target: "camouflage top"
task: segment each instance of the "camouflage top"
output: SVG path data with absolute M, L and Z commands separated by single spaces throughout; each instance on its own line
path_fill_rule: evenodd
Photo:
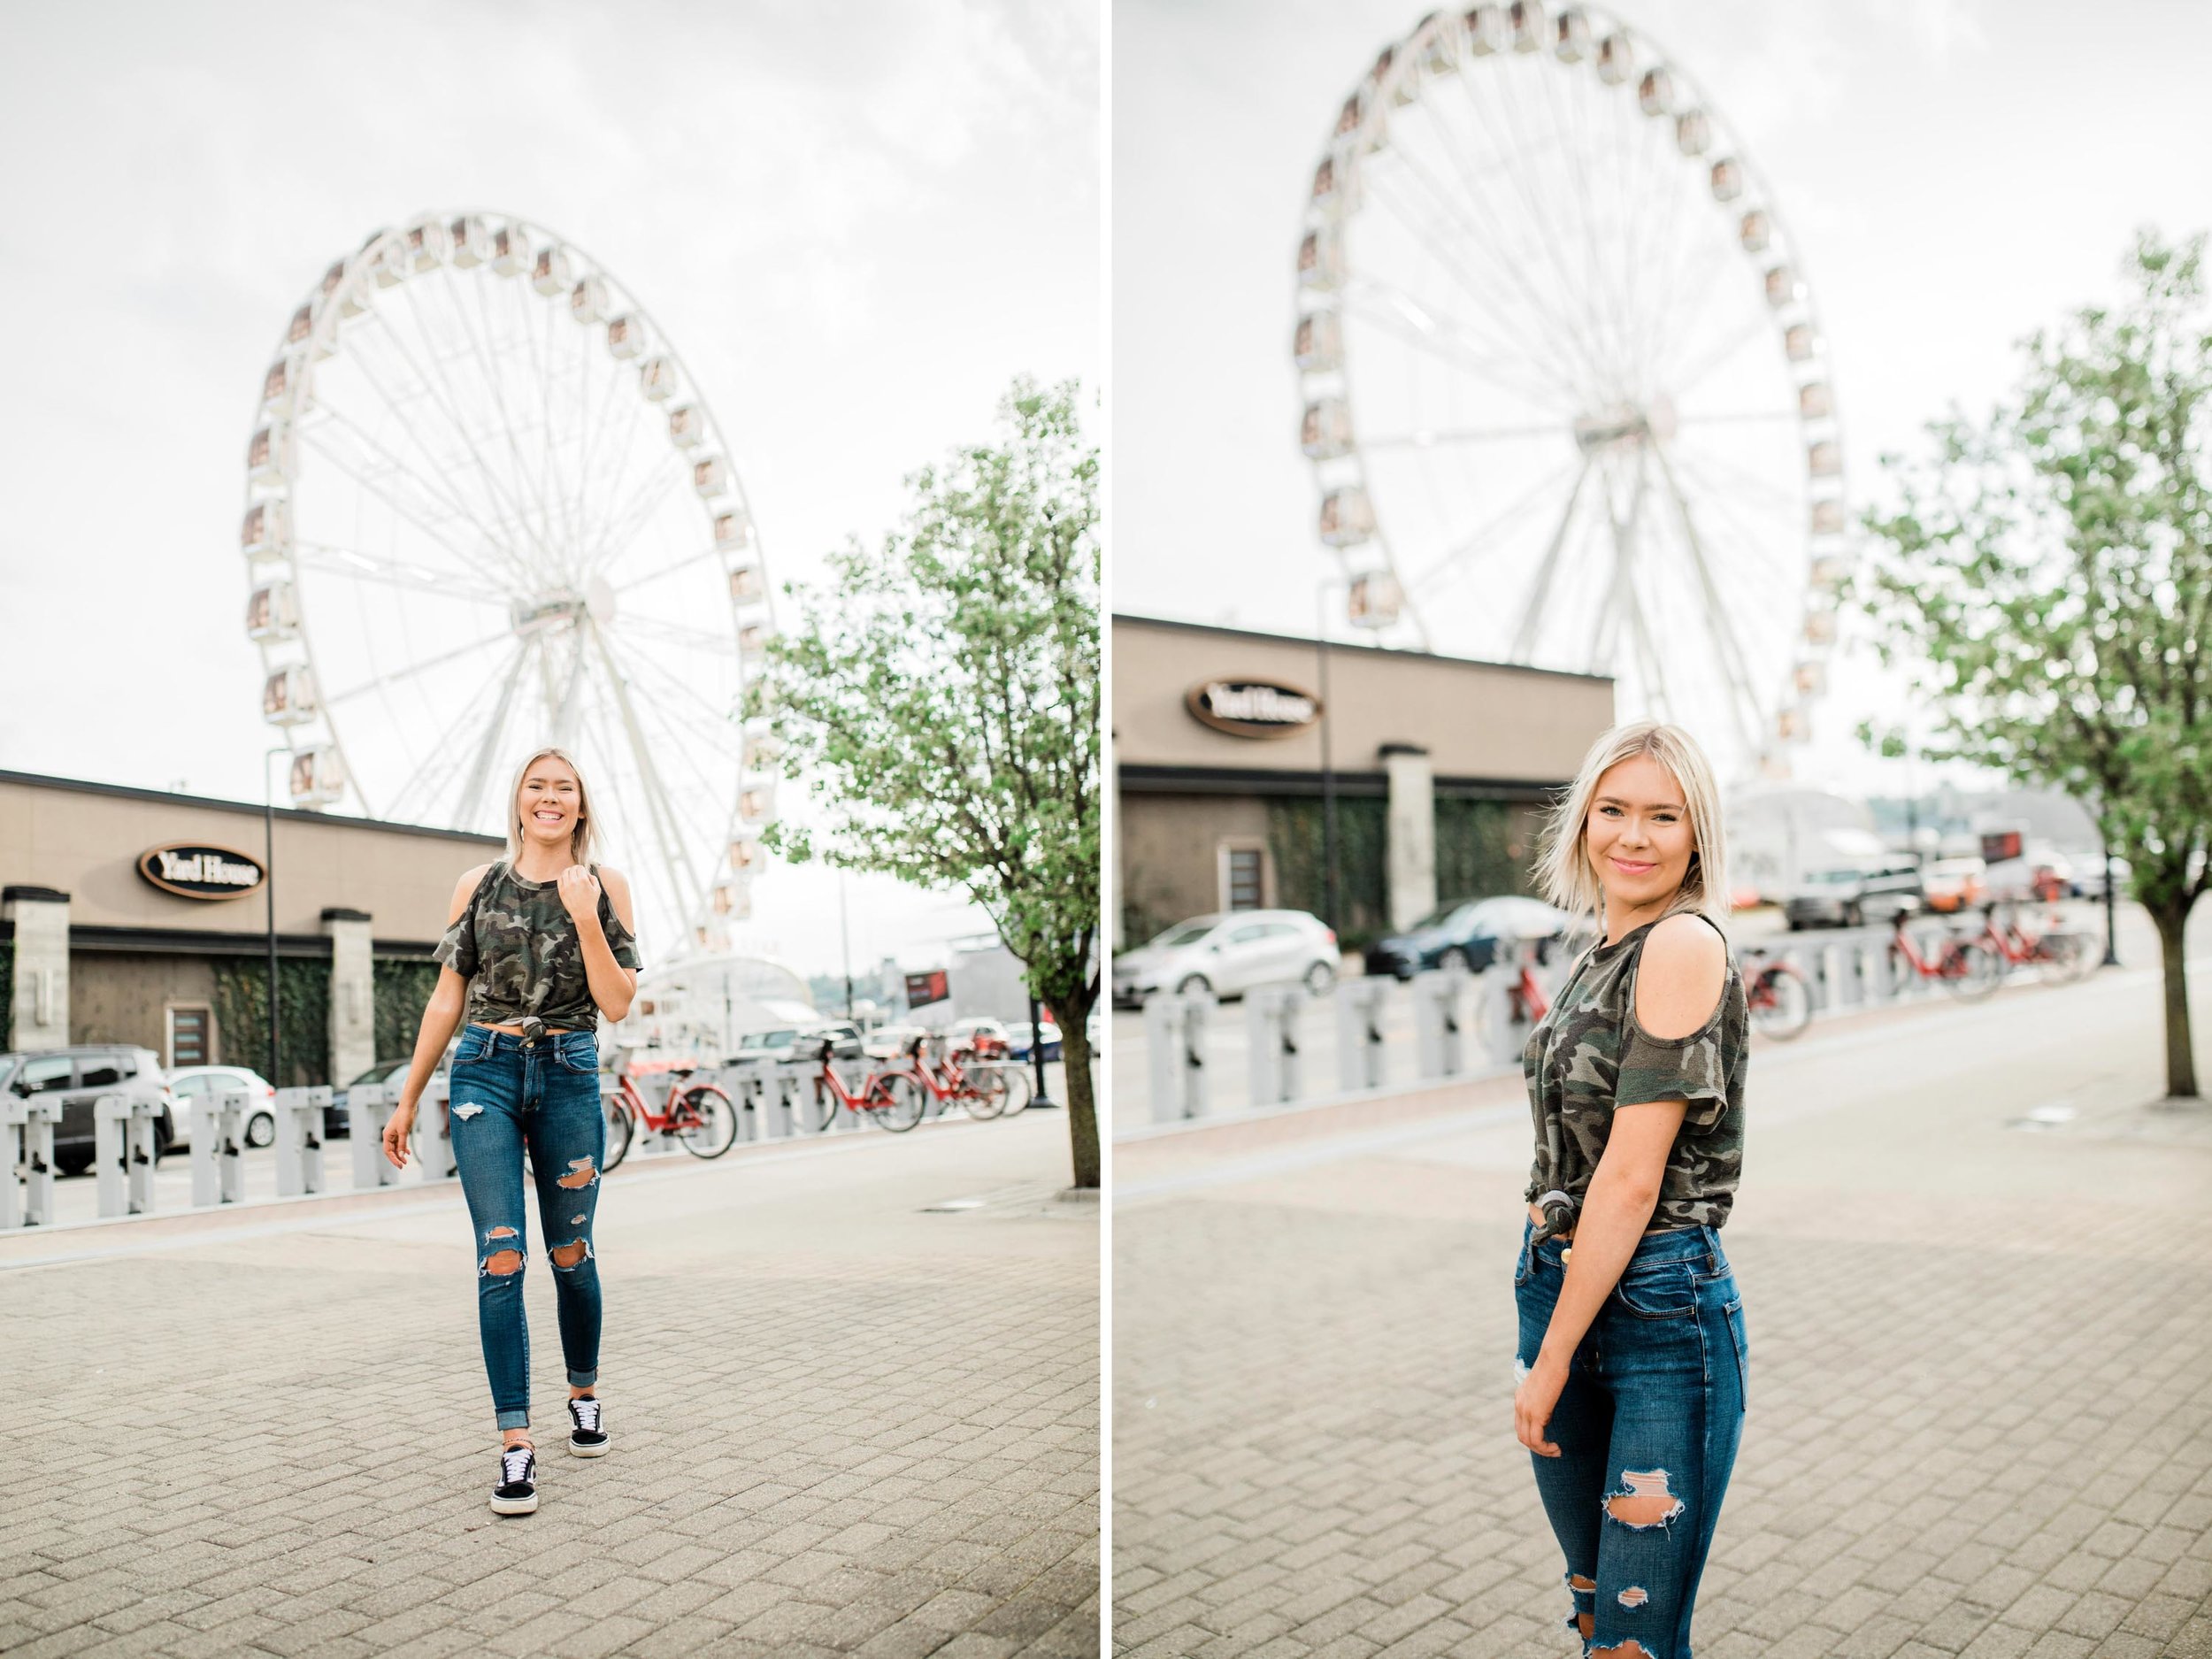
M 443 936 L 434 956 L 469 982 L 465 1019 L 471 1024 L 513 1024 L 534 1015 L 553 1029 L 597 1030 L 600 1015 L 589 989 L 577 926 L 560 900 L 557 880 L 534 881 L 518 876 L 503 859 L 490 865 L 460 917 Z M 634 970 L 641 964 L 634 937 L 618 919 L 603 887 L 597 909 L 600 925 L 618 965 Z
M 1732 951 L 1718 1006 L 1701 1030 L 1676 1040 L 1652 1037 L 1634 1019 L 1636 967 L 1654 922 L 1634 928 L 1616 941 L 1586 952 L 1524 1048 L 1524 1066 L 1531 1094 L 1537 1147 L 1525 1196 L 1532 1203 L 1550 1190 L 1564 1191 L 1578 1210 L 1608 1140 L 1615 1110 L 1620 1106 L 1679 1098 L 1688 1102 L 1683 1123 L 1669 1155 L 1650 1229 L 1724 1225 L 1740 1175 L 1748 1019 L 1745 987 Z M 1547 1216 L 1547 1231 L 1572 1221 L 1554 1210 Z

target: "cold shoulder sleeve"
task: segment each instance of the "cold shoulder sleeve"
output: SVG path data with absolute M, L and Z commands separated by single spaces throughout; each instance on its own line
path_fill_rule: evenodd
M 464 979 L 473 977 L 479 967 L 478 951 L 474 936 L 475 904 L 472 898 L 461 915 L 446 932 L 434 952 L 434 961 L 451 968 Z
M 1727 1071 L 1724 1056 L 1723 1030 L 1731 987 L 1724 986 L 1723 995 L 1711 1018 L 1701 1030 L 1678 1039 L 1659 1039 L 1643 1030 L 1631 1005 L 1625 1015 L 1624 1041 L 1615 1094 L 1615 1107 L 1674 1099 L 1686 1100 L 1685 1126 L 1701 1130 L 1715 1127 L 1725 1111 L 1728 1099 Z
M 614 959 L 618 966 L 634 971 L 641 969 L 641 960 L 634 934 L 625 926 L 603 887 L 598 909 L 602 929 Z

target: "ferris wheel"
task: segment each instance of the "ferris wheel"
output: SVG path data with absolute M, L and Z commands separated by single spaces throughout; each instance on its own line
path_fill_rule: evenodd
M 1847 551 L 1841 439 L 1827 350 L 1810 292 L 1769 191 L 1733 134 L 1681 70 L 1596 8 L 1521 3 L 1433 12 L 1381 55 L 1344 103 L 1310 188 L 1297 263 L 1299 311 L 1294 349 L 1303 405 L 1301 441 L 1319 482 L 1318 532 L 1348 579 L 1350 621 L 1392 640 L 1532 665 L 1614 676 L 1620 716 L 1667 718 L 1694 730 L 1728 777 L 1784 776 L 1824 682 Z
M 429 214 L 377 234 L 331 266 L 294 314 L 264 380 L 249 451 L 242 545 L 249 567 L 248 631 L 263 657 L 263 715 L 287 735 L 293 803 L 437 826 L 503 833 L 512 769 L 534 745 L 574 752 L 588 781 L 606 857 L 631 875 L 641 942 L 651 956 L 729 949 L 728 926 L 750 918 L 749 884 L 764 862 L 759 835 L 775 815 L 772 739 L 741 723 L 738 700 L 762 664 L 775 620 L 763 553 L 728 442 L 667 338 L 614 276 L 562 236 L 511 215 L 474 211 Z

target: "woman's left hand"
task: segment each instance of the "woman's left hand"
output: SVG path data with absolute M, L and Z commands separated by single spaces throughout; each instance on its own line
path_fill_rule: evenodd
M 600 882 L 586 866 L 573 865 L 562 872 L 558 879 L 558 896 L 570 916 L 580 924 L 588 918 L 595 918 L 601 890 Z
M 1544 1432 L 1567 1379 L 1568 1368 L 1539 1352 L 1540 1356 L 1517 1388 L 1514 1403 L 1517 1436 L 1522 1444 L 1538 1455 L 1555 1458 L 1562 1454 L 1557 1445 L 1544 1439 Z

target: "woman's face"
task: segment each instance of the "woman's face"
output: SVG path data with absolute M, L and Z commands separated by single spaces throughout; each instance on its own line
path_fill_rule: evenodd
M 516 809 L 525 841 L 552 845 L 567 845 L 581 818 L 581 787 L 572 767 L 557 757 L 545 757 L 533 763 L 526 772 L 518 792 Z
M 1617 763 L 1600 775 L 1586 822 L 1586 844 L 1589 862 L 1609 899 L 1639 909 L 1668 901 L 1685 880 L 1694 848 L 1691 825 L 1680 787 L 1669 769 L 1650 756 L 1636 756 Z

